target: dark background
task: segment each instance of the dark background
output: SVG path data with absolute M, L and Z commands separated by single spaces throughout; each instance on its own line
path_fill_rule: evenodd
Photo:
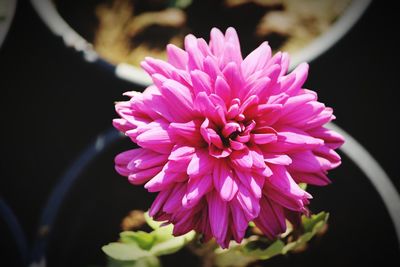
M 117 79 L 114 74 L 97 65 L 86 63 L 80 54 L 66 47 L 61 40 L 53 35 L 36 14 L 28 1 L 19 1 L 15 17 L 9 33 L 0 51 L 0 116 L 2 128 L 0 141 L 1 153 L 0 195 L 14 211 L 22 225 L 30 245 L 34 239 L 41 210 L 59 177 L 80 153 L 98 134 L 111 127 L 111 121 L 115 116 L 113 102 L 122 99 L 122 92 L 142 88 Z M 310 64 L 310 73 L 306 86 L 318 92 L 320 100 L 335 109 L 336 123 L 351 134 L 372 153 L 391 178 L 397 189 L 400 190 L 399 170 L 398 109 L 399 50 L 397 9 L 386 1 L 374 1 L 365 14 L 350 32 L 332 48 Z M 60 214 L 50 248 L 49 259 L 50 266 L 61 266 L 57 259 L 67 266 L 86 266 L 90 263 L 99 263 L 103 262 L 100 245 L 117 239 L 119 221 L 130 209 L 148 206 L 142 188 L 134 188 L 113 172 L 113 156 L 119 151 L 126 150 L 129 144 L 118 143 L 110 148 L 92 164 L 68 196 Z M 331 228 L 344 229 L 336 235 L 334 229 L 327 234 L 325 244 L 331 242 L 333 248 L 315 248 L 325 266 L 350 266 L 361 263 L 365 265 L 388 264 L 391 259 L 398 261 L 398 247 L 393 226 L 378 195 L 357 167 L 344 157 L 343 166 L 331 174 L 333 185 L 320 189 L 313 189 L 315 200 L 321 199 L 321 204 L 313 204 L 314 209 L 331 211 Z M 4 223 L 0 221 L 0 265 L 12 266 L 17 264 L 15 245 Z M 286 263 L 302 262 L 302 256 L 294 255 Z M 336 253 L 337 263 L 322 258 Z M 279 259 L 270 262 L 272 266 L 282 264 Z M 340 236 L 340 242 L 333 240 Z

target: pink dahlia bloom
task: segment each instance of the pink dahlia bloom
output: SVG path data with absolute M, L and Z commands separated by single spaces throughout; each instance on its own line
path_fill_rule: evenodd
M 268 238 L 274 238 L 286 229 L 285 218 L 293 220 L 306 211 L 311 195 L 299 187 L 299 182 L 321 186 L 330 183 L 326 173 L 340 164 L 342 160 L 335 151 L 344 141 L 340 135 L 323 127 L 326 123 L 334 119 L 332 109 L 317 101 L 317 94 L 302 87 L 307 77 L 308 65 L 304 63 L 288 74 L 289 54 L 279 52 L 272 57 L 269 45 L 265 41 L 243 60 L 238 37 L 233 28 L 228 28 L 225 34 L 217 29 L 212 29 L 209 44 L 203 39 L 188 35 L 185 39 L 185 51 L 173 45 L 167 45 L 168 62 L 147 57 L 141 65 L 152 78 L 154 83 L 143 92 L 128 92 L 129 101 L 116 103 L 116 109 L 121 118 L 114 120 L 113 125 L 141 147 L 121 153 L 115 158 L 116 170 L 133 184 L 143 184 L 149 192 L 159 192 L 149 211 L 156 220 L 173 223 L 175 235 L 181 235 L 193 229 L 202 234 L 206 241 L 213 237 L 223 247 L 228 247 L 230 239 L 241 242 L 250 221 L 254 222 Z

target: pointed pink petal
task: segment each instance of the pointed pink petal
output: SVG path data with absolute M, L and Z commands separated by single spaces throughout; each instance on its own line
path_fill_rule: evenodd
M 205 72 L 198 70 L 194 70 L 190 72 L 191 80 L 192 80 L 194 96 L 201 92 L 205 92 L 208 96 L 212 91 L 212 89 L 210 77 Z
M 268 77 L 264 77 L 257 79 L 249 83 L 247 83 L 245 90 L 242 90 L 240 95 L 238 96 L 242 99 L 246 99 L 251 96 L 254 95 L 258 96 L 259 95 L 270 86 L 271 82 L 271 79 Z
M 244 214 L 240 205 L 237 200 L 235 200 L 230 203 L 230 209 L 232 221 L 231 225 L 233 226 L 231 227 L 233 236 L 236 242 L 239 243 L 243 240 L 245 234 L 248 227 L 249 221 Z
M 264 151 L 279 152 L 285 152 L 290 151 L 305 150 L 315 148 L 319 146 L 323 145 L 323 140 L 310 136 L 309 134 L 297 128 L 289 127 L 281 127 L 283 128 L 277 129 L 278 133 L 278 138 L 277 142 L 272 144 L 268 144 L 268 148 Z
M 217 77 L 218 76 L 222 76 L 222 73 L 219 67 L 215 57 L 207 56 L 204 61 L 203 64 L 204 72 L 206 72 L 209 76 L 212 81 L 215 81 Z
M 241 150 L 246 148 L 246 145 L 242 142 L 240 142 L 229 139 L 229 144 L 231 149 L 234 150 Z
M 141 66 L 150 76 L 157 73 L 167 78 L 171 78 L 172 76 L 172 72 L 174 71 L 174 67 L 170 64 L 164 61 L 159 59 L 155 59 L 150 57 L 146 57 L 144 61 L 141 62 Z
M 130 173 L 128 177 L 128 181 L 133 184 L 137 185 L 142 184 L 150 180 L 162 170 L 163 166 L 157 166 L 155 167 L 154 167 L 142 170 L 141 169 L 135 170 L 136 171 Z
M 250 151 L 250 153 L 252 157 L 253 166 L 257 168 L 265 168 L 266 165 L 265 165 L 263 153 L 262 152 L 257 146 L 253 145 L 254 146 L 249 147 Z
M 314 149 L 313 151 L 314 155 L 318 156 L 319 157 L 324 158 L 330 162 L 332 168 L 336 168 L 341 162 L 341 158 L 339 154 L 334 150 L 325 145 Z
M 197 41 L 197 45 L 199 49 L 203 55 L 204 57 L 211 56 L 212 56 L 212 54 L 211 50 L 206 41 L 202 38 L 198 38 Z
M 272 164 L 283 165 L 289 165 L 292 163 L 292 159 L 287 155 L 286 154 L 270 153 L 264 153 L 263 155 L 264 161 L 265 161 Z
M 189 70 L 199 69 L 202 70 L 204 57 L 197 45 L 197 38 L 190 34 L 185 37 L 184 42 L 185 49 L 189 56 L 188 65 Z
M 273 173 L 273 174 L 267 181 L 269 185 L 273 187 L 278 191 L 285 195 L 295 198 L 311 198 L 311 195 L 309 194 L 298 186 L 298 185 L 293 179 L 290 174 L 286 169 L 286 167 L 278 165 L 270 165 L 271 169 Z
M 231 97 L 234 98 L 238 96 L 240 91 L 243 89 L 244 85 L 244 81 L 241 73 L 237 64 L 233 62 L 229 62 L 224 68 L 223 71 L 222 71 L 226 81 L 231 89 Z
M 260 198 L 262 195 L 262 189 L 264 184 L 265 178 L 259 175 L 252 173 L 248 173 L 244 171 L 240 171 L 236 169 L 235 172 L 240 181 L 242 186 L 246 186 L 253 194 L 256 198 Z
M 212 178 L 211 174 L 208 174 L 203 176 L 194 178 L 190 178 L 188 183 L 187 190 L 187 191 L 183 199 L 182 198 L 182 203 L 183 207 L 187 208 L 191 208 L 195 206 L 201 199 L 205 194 L 212 190 L 213 181 Z
M 288 53 L 287 52 L 283 52 L 282 54 L 281 61 L 281 71 L 279 76 L 283 76 L 284 75 L 288 72 L 290 63 L 290 57 Z
M 181 182 L 187 180 L 188 178 L 186 173 L 182 172 L 175 172 L 177 171 L 175 166 L 176 162 L 169 161 L 160 172 L 149 181 L 146 183 L 144 187 L 150 192 L 155 192 L 167 189 L 168 188 L 173 184 L 177 182 Z
M 224 240 L 227 232 L 228 226 L 229 211 L 228 206 L 226 202 L 220 198 L 219 194 L 215 191 L 208 194 L 207 193 L 208 211 L 208 215 L 212 233 L 215 238 L 216 238 L 217 242 L 222 243 Z
M 144 153 L 139 157 L 128 164 L 129 169 L 131 164 L 133 168 L 143 169 L 146 169 L 158 166 L 164 165 L 168 159 L 168 155 L 156 153 L 148 150 L 146 150 L 146 153 Z
M 189 89 L 181 84 L 173 80 L 168 80 L 163 83 L 163 85 L 160 90 L 165 100 L 169 105 L 170 110 L 175 116 L 175 118 L 183 122 L 190 120 L 193 116 L 193 101 L 191 93 Z
M 186 146 L 175 145 L 172 150 L 168 158 L 171 161 L 185 161 L 190 162 L 191 159 L 196 150 L 195 149 L 194 147 Z
M 240 46 L 238 49 L 234 44 L 230 43 L 225 43 L 224 49 L 222 54 L 219 58 L 219 65 L 222 70 L 226 65 L 230 63 L 234 63 L 235 65 L 240 66 L 241 62 L 242 62 L 242 58 L 240 50 Z
M 244 212 L 246 217 L 249 221 L 252 220 L 258 216 L 260 211 L 259 199 L 255 197 L 252 193 L 249 192 L 245 186 L 241 185 L 237 194 L 236 200 L 237 199 Z
M 214 87 L 215 89 L 215 94 L 216 94 L 222 98 L 226 104 L 229 104 L 231 100 L 231 91 L 230 87 L 226 81 L 225 80 L 225 79 L 220 76 L 217 76 L 216 79 Z
M 259 215 L 254 221 L 256 225 L 268 238 L 272 240 L 276 238 L 280 234 L 286 232 L 286 224 L 284 211 L 281 206 L 276 204 L 272 201 L 271 201 L 266 197 L 261 198 L 261 210 Z
M 321 172 L 317 173 L 313 173 L 291 172 L 292 177 L 297 181 L 295 182 L 304 183 L 305 183 L 318 186 L 324 186 L 330 184 L 331 182 L 327 176 L 323 173 Z
M 277 135 L 274 133 L 262 133 L 258 134 L 251 134 L 252 140 L 255 144 L 266 144 L 277 141 Z
M 283 125 L 290 125 L 297 126 L 309 125 L 308 128 L 313 128 L 310 126 L 318 125 L 318 121 L 314 122 L 315 118 L 320 118 L 319 114 L 325 110 L 325 105 L 319 102 L 315 101 L 310 101 L 289 112 L 286 114 L 280 116 L 279 123 Z M 332 116 L 328 116 L 328 121 Z
M 225 41 L 232 44 L 238 51 L 240 54 L 240 43 L 238 35 L 236 31 L 233 27 L 230 27 L 226 30 L 225 35 Z
M 186 184 L 182 183 L 178 184 L 174 186 L 172 191 L 165 203 L 162 210 L 167 213 L 173 213 L 180 209 L 182 206 L 182 200 L 186 191 Z
M 333 149 L 336 149 L 343 145 L 344 141 L 345 141 L 343 137 L 339 133 L 335 132 L 332 130 L 327 129 L 323 127 L 319 127 L 308 131 L 311 135 L 317 138 L 323 139 L 325 144 L 326 145 Z
M 221 126 L 226 122 L 222 120 L 222 119 L 220 115 L 216 113 L 217 107 L 213 104 L 208 95 L 204 92 L 200 92 L 197 96 L 194 102 L 194 108 L 198 111 L 202 113 L 205 117 L 211 120 L 218 125 L 222 125 Z
M 126 165 L 133 159 L 143 154 L 144 150 L 145 149 L 138 148 L 137 149 L 133 149 L 125 151 L 117 155 L 114 160 L 116 165 Z
M 208 155 L 208 150 L 204 149 L 198 149 L 193 155 L 187 169 L 187 174 L 191 177 L 196 177 L 203 176 L 207 174 L 211 173 L 214 167 L 214 159 Z
M 218 95 L 213 93 L 209 95 L 209 97 L 212 102 L 217 108 L 218 109 L 220 109 L 222 113 L 221 114 L 217 114 L 221 117 L 221 122 L 222 120 L 225 124 L 226 122 L 226 120 L 225 115 L 227 111 L 226 105 L 225 101 Z
M 316 100 L 316 96 L 314 94 L 308 93 L 306 94 L 302 94 L 292 97 L 289 98 L 286 102 L 283 107 L 284 107 L 281 114 L 283 115 L 287 114 L 291 112 L 297 108 L 300 107 L 306 103 L 311 101 L 315 101 Z
M 164 122 L 160 121 L 154 121 L 148 125 L 148 130 L 138 135 L 136 139 L 139 146 L 164 154 L 169 153 L 173 147 L 173 143 L 167 130 L 166 131 L 167 126 Z
M 184 138 L 183 142 L 192 144 L 196 146 L 201 146 L 202 142 L 204 142 L 204 141 L 200 133 L 200 129 L 201 121 L 199 120 L 190 120 L 189 122 L 183 123 L 172 123 L 169 125 L 168 132 L 175 137 L 172 137 L 177 140 L 180 138 Z
M 218 57 L 222 52 L 225 44 L 225 38 L 223 34 L 219 29 L 215 28 L 214 27 L 211 31 L 210 36 L 210 48 L 213 54 Z
M 260 70 L 264 67 L 271 56 L 271 49 L 268 44 L 267 42 L 263 42 L 259 47 L 252 52 L 245 58 L 241 64 L 241 69 L 244 77 L 248 77 L 256 71 Z
M 312 173 L 324 171 L 330 167 L 330 163 L 328 162 L 322 162 L 310 151 L 302 151 L 304 152 L 299 152 L 291 154 L 290 156 L 292 159 L 293 163 L 289 166 L 290 170 L 293 170 L 299 172 L 305 172 Z
M 168 44 L 167 46 L 167 50 L 168 62 L 177 68 L 182 69 L 186 69 L 186 67 L 188 63 L 188 54 L 183 50 L 172 44 Z
M 226 201 L 230 201 L 235 195 L 238 189 L 238 186 L 234 179 L 232 171 L 226 164 L 226 163 L 220 161 L 214 165 L 213 178 L 214 186 L 216 190 L 220 195 L 221 198 Z
M 296 77 L 296 79 L 295 81 L 290 87 L 286 88 L 286 93 L 288 93 L 290 95 L 296 95 L 301 88 L 305 81 L 306 81 L 308 74 L 309 67 L 307 63 L 302 63 L 296 67 L 296 69 L 291 73 L 295 73 Z
M 244 148 L 243 150 L 239 150 L 235 151 L 232 152 L 230 158 L 232 163 L 236 166 L 240 168 L 246 169 L 250 169 L 253 165 L 253 158 L 248 148 Z
M 153 202 L 149 210 L 149 216 L 154 218 L 155 217 L 158 215 L 160 215 L 160 211 L 161 211 L 164 204 L 168 198 L 172 190 L 173 189 L 167 189 L 167 190 L 159 192 L 157 196 Z
M 298 211 L 302 212 L 305 210 L 305 206 L 306 204 L 304 199 L 300 199 L 288 196 L 289 195 L 284 194 L 273 187 L 269 186 L 265 186 L 263 189 L 263 194 L 271 200 L 280 205 L 281 205 L 286 208 L 294 211 Z
M 306 129 L 311 129 L 313 128 L 320 127 L 331 121 L 335 119 L 332 108 L 326 107 L 316 116 L 314 118 L 307 121 L 303 121 L 303 128 Z

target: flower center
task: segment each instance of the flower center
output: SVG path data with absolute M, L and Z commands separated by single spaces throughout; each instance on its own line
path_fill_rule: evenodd
M 254 120 L 248 122 L 244 121 L 236 122 L 238 121 L 227 121 L 222 128 L 217 126 L 206 119 L 201 127 L 201 133 L 205 141 L 209 144 L 209 148 L 210 154 L 218 158 L 222 157 L 226 157 L 230 155 L 232 151 L 237 150 L 241 150 L 246 148 L 246 143 L 250 141 L 251 136 L 251 132 L 255 127 L 256 124 Z

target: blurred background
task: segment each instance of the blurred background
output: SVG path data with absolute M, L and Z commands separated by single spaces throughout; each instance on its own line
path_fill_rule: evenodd
M 103 244 L 116 240 L 122 219 L 131 209 L 147 209 L 153 196 L 140 187 L 134 187 L 113 171 L 113 159 L 116 154 L 133 146 L 110 131 L 114 113 L 114 101 L 123 100 L 122 93 L 131 90 L 144 90 L 147 80 L 137 67 L 143 56 L 165 57 L 163 47 L 170 42 L 181 45 L 184 34 L 191 33 L 208 40 L 210 27 L 217 26 L 222 29 L 232 25 L 238 30 L 245 55 L 263 41 L 268 40 L 273 48 L 291 51 L 294 61 L 312 59 L 306 87 L 318 92 L 321 101 L 334 108 L 337 119 L 335 123 L 354 137 L 372 154 L 388 175 L 396 190 L 400 190 L 398 154 L 399 149 L 398 74 L 397 14 L 395 6 L 385 1 L 373 1 L 355 24 L 344 36 L 322 51 L 313 42 L 330 31 L 355 0 L 327 1 L 267 1 L 257 0 L 197 1 L 124 1 L 120 0 L 54 1 L 55 11 L 71 29 L 49 23 L 56 20 L 50 15 L 54 10 L 46 9 L 45 1 L 34 1 L 36 10 L 29 1 L 18 1 L 13 19 L 5 10 L 9 1 L 0 0 L 0 115 L 2 128 L 0 141 L 1 153 L 0 196 L 19 222 L 29 250 L 21 249 L 5 219 L 0 217 L 0 266 L 22 266 L 20 252 L 30 254 L 25 258 L 39 260 L 45 257 L 48 266 L 104 266 L 106 260 L 100 249 Z M 268 262 L 268 266 L 291 266 L 296 263 L 312 266 L 352 266 L 359 263 L 370 267 L 379 264 L 398 266 L 399 258 L 399 245 L 393 223 L 379 194 L 359 167 L 343 154 L 343 165 L 330 174 L 334 184 L 323 188 L 311 188 L 314 199 L 310 208 L 315 211 L 326 210 L 331 212 L 330 227 L 326 235 L 312 244 L 305 253 L 276 258 Z M 51 194 L 63 175 L 67 177 L 73 163 L 81 162 L 81 171 L 65 196 L 60 193 L 59 203 L 53 211 L 54 220 L 50 227 L 41 227 L 40 218 Z M 187 266 L 192 260 L 183 252 L 184 263 L 165 257 L 165 266 Z M 64 37 L 56 36 L 64 32 Z

